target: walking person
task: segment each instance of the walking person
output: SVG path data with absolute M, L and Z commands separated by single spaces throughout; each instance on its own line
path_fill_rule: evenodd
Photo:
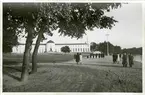
M 97 52 L 95 55 L 96 59 L 97 57 Z
M 80 62 L 78 63 L 82 64 L 82 54 L 80 52 L 79 56 L 80 58 Z
M 122 57 L 122 61 L 123 67 L 127 67 L 127 54 L 125 52 Z
M 101 53 L 101 58 L 103 58 L 103 53 Z
M 88 54 L 87 57 L 88 58 L 89 58 Z
M 120 53 L 119 56 L 121 60 L 122 55 Z
M 121 62 L 122 60 L 122 54 L 120 52 L 119 56 Z
M 77 65 L 80 61 L 80 57 L 79 53 L 77 53 L 75 58 Z
M 90 57 L 91 59 L 92 55 L 90 52 Z
M 115 63 L 117 63 L 117 57 L 118 57 L 116 53 L 115 55 Z
M 101 56 L 101 54 L 99 54 L 99 59 Z
M 102 52 L 100 55 L 101 59 L 102 57 Z
M 93 59 L 95 56 L 92 52 Z
M 128 57 L 129 61 L 129 65 L 131 68 L 134 63 L 133 60 L 134 59 L 132 54 L 130 53 Z
M 116 55 L 114 54 L 112 55 L 113 61 L 114 65 L 116 62 Z
M 117 61 L 118 65 L 120 61 L 120 57 L 118 53 L 117 55 Z
M 103 52 L 103 54 L 103 59 L 105 56 Z

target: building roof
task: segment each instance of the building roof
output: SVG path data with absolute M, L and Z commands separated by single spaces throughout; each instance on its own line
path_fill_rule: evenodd
M 54 43 L 54 41 L 50 40 L 46 43 Z
M 57 43 L 54 45 L 87 45 L 89 43 Z M 55 43 L 51 40 L 50 40 L 46 43 Z M 25 45 L 25 43 L 20 43 L 17 45 Z M 47 45 L 44 43 L 40 43 L 40 45 Z M 35 43 L 31 44 L 34 45 L 35 45 Z
M 18 43 L 18 45 L 27 45 L 24 43 Z M 39 44 L 41 45 L 45 45 L 47 44 L 41 43 Z M 32 43 L 32 45 L 37 45 L 34 43 Z
M 86 45 L 88 43 L 57 43 L 54 45 Z

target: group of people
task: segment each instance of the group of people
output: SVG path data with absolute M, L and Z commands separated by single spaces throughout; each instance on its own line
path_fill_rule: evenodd
M 131 68 L 134 63 L 133 60 L 134 58 L 132 54 L 130 53 L 131 54 L 124 53 L 122 54 L 114 54 L 112 55 L 113 59 L 113 63 L 116 64 L 116 63 L 119 64 L 122 60 L 122 63 L 123 67 L 127 67 L 128 64 Z M 80 53 L 78 53 L 74 55 L 74 58 L 77 64 L 83 64 L 82 61 L 82 54 Z M 90 58 L 94 57 L 93 58 L 95 57 L 98 58 L 104 58 L 105 55 L 103 54 L 90 54 Z M 89 56 L 86 57 L 89 58 Z
M 118 65 L 121 60 L 121 54 L 114 54 L 112 55 L 113 59 L 113 63 L 115 64 L 116 63 L 118 63 Z
M 82 59 L 82 54 L 80 53 L 76 53 L 75 55 L 74 53 L 74 58 L 77 64 L 83 64 L 82 61 L 83 57 Z M 89 58 L 104 58 L 105 56 L 105 54 L 101 53 L 102 54 L 97 54 L 89 53 L 91 54 L 86 57 Z
M 74 58 L 77 64 L 82 64 L 82 54 L 80 53 L 78 53 L 74 55 Z
M 123 67 L 127 67 L 128 64 L 131 68 L 134 63 L 133 60 L 134 58 L 132 54 L 130 53 L 131 54 L 124 53 L 122 54 L 114 54 L 112 55 L 113 59 L 113 63 L 118 63 L 119 64 L 122 60 L 122 63 Z
M 102 53 L 100 54 L 99 54 L 95 53 L 97 54 L 90 53 L 90 55 L 86 57 L 89 58 L 104 58 L 105 56 L 106 55 Z
M 123 67 L 127 67 L 128 63 L 131 68 L 134 63 L 133 60 L 134 59 L 132 54 L 130 53 L 131 54 L 124 53 L 122 57 L 122 61 Z

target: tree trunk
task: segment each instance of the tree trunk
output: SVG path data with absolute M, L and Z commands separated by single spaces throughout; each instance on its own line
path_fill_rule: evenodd
M 32 74 L 37 72 L 37 56 L 40 43 L 40 42 L 42 38 L 42 34 L 44 34 L 40 31 L 38 36 L 34 50 L 32 56 L 32 73 L 31 71 Z
M 32 31 L 29 31 L 28 34 L 26 41 L 25 49 L 23 57 L 23 61 L 22 70 L 21 77 L 21 81 L 23 81 L 23 82 L 28 80 L 29 71 L 29 67 L 30 59 L 29 61 L 30 57 L 30 53 L 32 44 L 32 39 L 33 39 L 32 35 Z M 31 29 L 30 28 L 30 30 L 31 30 Z

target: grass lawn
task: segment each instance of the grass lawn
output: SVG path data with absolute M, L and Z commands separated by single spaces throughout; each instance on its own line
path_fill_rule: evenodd
M 43 63 L 56 62 L 61 62 L 68 61 L 73 59 L 73 55 L 71 54 L 57 53 L 44 53 L 42 54 L 38 54 L 37 58 L 37 62 L 39 63 Z M 7 65 L 11 64 L 9 65 L 13 64 L 17 64 L 22 63 L 23 59 L 23 54 L 17 54 L 11 53 L 13 54 L 3 54 L 3 64 L 6 64 L 4 65 L 9 64 Z M 31 58 L 30 59 L 31 61 Z
M 104 57 L 106 58 L 95 59 L 97 58 L 91 59 L 83 58 L 83 63 L 82 65 L 78 65 L 73 61 L 61 62 L 56 62 L 56 64 L 50 63 L 48 64 L 44 63 L 40 63 L 38 66 L 38 72 L 34 74 L 30 75 L 28 81 L 24 83 L 20 82 L 21 70 L 21 66 L 19 65 L 12 65 L 14 66 L 8 65 L 3 65 L 3 92 L 137 92 L 141 93 L 142 91 L 142 67 L 141 63 L 135 62 L 135 63 L 132 68 L 128 67 L 126 68 L 122 67 L 122 64 L 112 64 L 112 57 Z M 56 54 L 57 57 L 60 54 Z M 54 54 L 53 57 L 49 57 L 51 58 L 55 57 L 54 56 Z M 69 58 L 72 58 L 72 54 L 71 57 Z

